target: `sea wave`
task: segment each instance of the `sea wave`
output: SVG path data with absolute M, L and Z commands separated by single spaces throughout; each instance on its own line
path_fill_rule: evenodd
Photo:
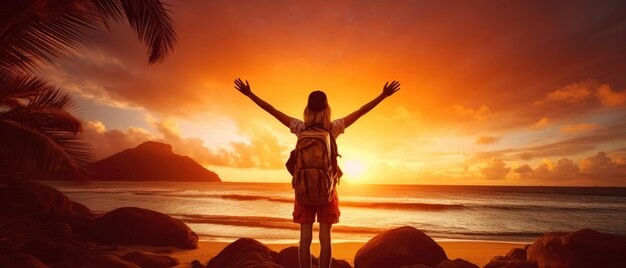
M 349 201 L 341 200 L 339 204 L 343 207 L 354 207 L 374 209 L 392 209 L 405 210 L 428 211 L 432 211 L 455 210 L 464 209 L 465 205 L 455 204 L 420 203 L 410 202 L 379 202 Z M 199 194 L 177 193 L 161 193 L 137 192 L 134 194 L 143 195 L 155 195 L 177 197 L 200 198 L 216 198 L 240 201 L 254 201 L 263 200 L 273 202 L 288 203 L 292 203 L 294 202 L 293 198 L 252 195 L 226 194 L 222 195 L 210 194 Z
M 280 229 L 299 230 L 300 226 L 294 223 L 291 219 L 274 217 L 254 216 L 243 216 L 221 215 L 208 215 L 186 214 L 173 214 L 173 216 L 187 223 L 213 224 L 249 227 L 254 227 Z M 379 233 L 385 229 L 380 228 L 360 226 L 339 225 L 333 226 L 333 230 L 337 232 L 348 233 Z M 314 224 L 314 229 L 318 229 L 318 226 Z
M 439 211 L 462 210 L 468 209 L 477 210 L 525 211 L 573 211 L 601 213 L 624 210 L 624 207 L 602 207 L 594 206 L 590 207 L 572 206 L 548 205 L 539 205 L 491 204 L 464 204 L 413 202 L 385 202 L 340 200 L 340 206 L 347 207 L 374 209 L 403 210 L 414 211 Z M 233 194 L 213 194 L 199 193 L 169 192 L 161 191 L 157 192 L 143 191 L 133 192 L 137 195 L 155 195 L 172 197 L 195 198 L 215 198 L 239 201 L 257 201 L 261 200 L 266 201 L 284 203 L 293 203 L 293 197 L 272 196 Z
M 299 230 L 300 226 L 293 223 L 291 219 L 274 217 L 254 216 L 207 215 L 183 214 L 176 214 L 171 215 L 187 223 L 200 224 L 231 225 L 231 226 L 261 228 L 289 230 Z M 433 237 L 441 239 L 482 239 L 489 240 L 508 239 L 511 241 L 530 241 L 534 238 L 538 237 L 543 233 L 537 232 L 500 232 L 478 231 L 461 230 L 457 229 L 452 230 L 432 228 L 421 226 L 419 229 Z M 362 226 L 354 226 L 338 224 L 333 226 L 333 232 L 349 234 L 358 234 L 373 235 L 382 232 L 391 228 L 381 228 Z M 312 227 L 317 231 L 319 228 L 318 224 Z M 198 234 L 205 236 L 214 236 L 214 234 Z

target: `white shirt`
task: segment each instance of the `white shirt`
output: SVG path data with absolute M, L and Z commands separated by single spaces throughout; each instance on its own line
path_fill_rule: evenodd
M 340 134 L 344 133 L 345 127 L 344 119 L 342 117 L 341 119 L 337 119 L 332 121 L 331 124 L 331 133 L 336 139 Z M 291 118 L 289 126 L 291 133 L 293 133 L 297 136 L 299 137 L 305 127 L 305 125 L 303 121 L 295 118 Z

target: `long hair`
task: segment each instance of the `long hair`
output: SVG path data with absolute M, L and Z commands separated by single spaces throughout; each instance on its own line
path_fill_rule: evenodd
M 325 109 L 321 111 L 318 112 L 310 110 L 307 106 L 304 110 L 304 117 L 303 115 L 304 120 L 305 128 L 307 128 L 316 124 L 322 124 L 326 130 L 330 130 L 331 126 L 331 109 L 329 105 L 327 105 Z

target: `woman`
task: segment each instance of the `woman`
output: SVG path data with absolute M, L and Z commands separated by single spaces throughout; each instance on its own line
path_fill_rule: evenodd
M 322 124 L 335 138 L 362 116 L 371 110 L 383 100 L 399 90 L 400 83 L 396 81 L 386 83 L 381 94 L 358 110 L 343 118 L 331 121 L 331 110 L 324 92 L 320 91 L 314 91 L 309 96 L 307 106 L 304 111 L 304 121 L 286 115 L 275 108 L 254 94 L 251 90 L 248 81 L 244 82 L 239 78 L 235 81 L 235 88 L 277 119 L 295 134 L 299 136 L 305 128 L 314 125 Z M 330 204 L 324 206 L 308 207 L 299 205 L 296 198 L 294 205 L 293 221 L 300 224 L 300 235 L 299 260 L 301 268 L 310 268 L 312 264 L 310 249 L 312 238 L 312 228 L 316 215 L 320 226 L 319 240 L 321 249 L 320 248 L 319 268 L 329 268 L 331 263 L 331 229 L 333 224 L 338 222 L 340 213 L 338 206 L 337 194 L 335 192 L 333 200 Z

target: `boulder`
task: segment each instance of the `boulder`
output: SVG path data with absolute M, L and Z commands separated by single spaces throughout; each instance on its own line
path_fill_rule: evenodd
M 254 268 L 258 267 L 269 268 L 284 268 L 275 262 L 275 258 L 277 257 L 277 253 L 273 251 L 263 244 L 251 238 L 240 238 L 226 247 L 217 255 L 211 259 L 207 265 L 207 268 Z
M 72 204 L 68 198 L 58 190 L 46 185 L 32 181 L 23 181 L 19 182 L 0 186 L 0 215 L 5 215 L 13 217 L 27 217 L 39 219 L 44 217 L 47 219 L 54 217 L 64 217 L 76 214 L 72 208 Z
M 537 263 L 539 267 L 544 267 L 548 268 L 557 267 L 561 268 L 594 267 L 626 267 L 626 238 L 624 237 L 603 233 L 588 229 L 583 229 L 572 233 L 558 232 L 545 234 L 528 247 L 527 254 L 528 261 Z
M 497 256 L 491 259 L 491 260 L 488 264 L 483 267 L 485 268 L 537 268 L 537 264 L 533 262 L 527 262 L 527 253 L 525 249 L 519 248 L 514 248 L 509 251 L 505 256 Z
M 57 222 L 51 222 L 51 223 L 39 225 L 37 229 L 32 229 L 24 238 L 26 241 L 21 249 L 22 251 L 31 255 L 48 264 L 68 260 L 75 256 L 85 255 L 89 250 L 87 245 L 79 236 L 72 232 L 71 227 L 65 223 Z
M 125 207 L 116 209 L 105 214 L 97 220 L 97 241 L 111 243 L 137 245 L 164 246 L 171 246 L 186 249 L 192 249 L 197 248 L 198 237 L 186 224 L 179 220 L 165 214 L 147 209 L 132 207 Z
M 193 268 L 205 268 L 204 264 L 203 266 L 202 263 L 198 260 L 194 260 L 190 263 L 190 267 Z
M 0 255 L 0 267 L 9 267 L 32 268 L 48 268 L 49 266 L 45 264 L 38 259 L 30 255 L 22 253 L 16 253 L 9 255 Z
M 101 254 L 97 255 L 89 255 L 82 258 L 75 262 L 68 267 L 81 268 L 141 268 L 140 266 L 134 263 L 124 260 L 117 256 L 112 254 Z
M 434 267 L 437 268 L 478 268 L 480 267 L 476 265 L 465 260 L 458 258 L 454 260 L 449 260 L 447 259 L 442 261 Z
M 513 259 L 526 260 L 527 258 L 527 252 L 525 249 L 519 248 L 515 248 L 513 249 L 512 249 L 507 253 L 505 257 L 508 259 Z
M 134 263 L 143 268 L 166 268 L 174 266 L 178 264 L 178 261 L 174 258 L 164 255 L 158 255 L 141 252 L 134 251 L 126 254 L 121 257 L 124 260 Z
M 363 245 L 356 254 L 354 262 L 356 268 L 378 268 L 382 267 L 389 268 L 393 268 L 416 264 L 423 264 L 431 266 L 435 266 L 447 258 L 443 249 L 433 240 L 427 235 L 421 231 L 412 227 L 405 226 L 380 233 Z
M 286 268 L 299 268 L 299 251 L 298 253 L 299 248 L 296 246 L 290 246 L 280 251 L 277 255 L 275 259 L 276 263 Z M 311 255 L 313 264 L 317 264 L 318 262 L 317 258 L 313 255 Z
M 331 268 L 352 268 L 352 267 L 347 261 L 343 260 L 338 260 L 334 258 L 332 258 L 331 263 Z
M 282 250 L 276 255 L 275 259 L 276 263 L 286 268 L 299 268 L 299 255 L 297 246 L 291 246 Z M 350 268 L 352 267 L 347 261 L 343 260 L 338 260 L 332 257 L 331 264 L 331 268 Z M 311 255 L 312 259 L 312 263 L 314 266 L 318 265 L 318 260 L 317 256 Z

